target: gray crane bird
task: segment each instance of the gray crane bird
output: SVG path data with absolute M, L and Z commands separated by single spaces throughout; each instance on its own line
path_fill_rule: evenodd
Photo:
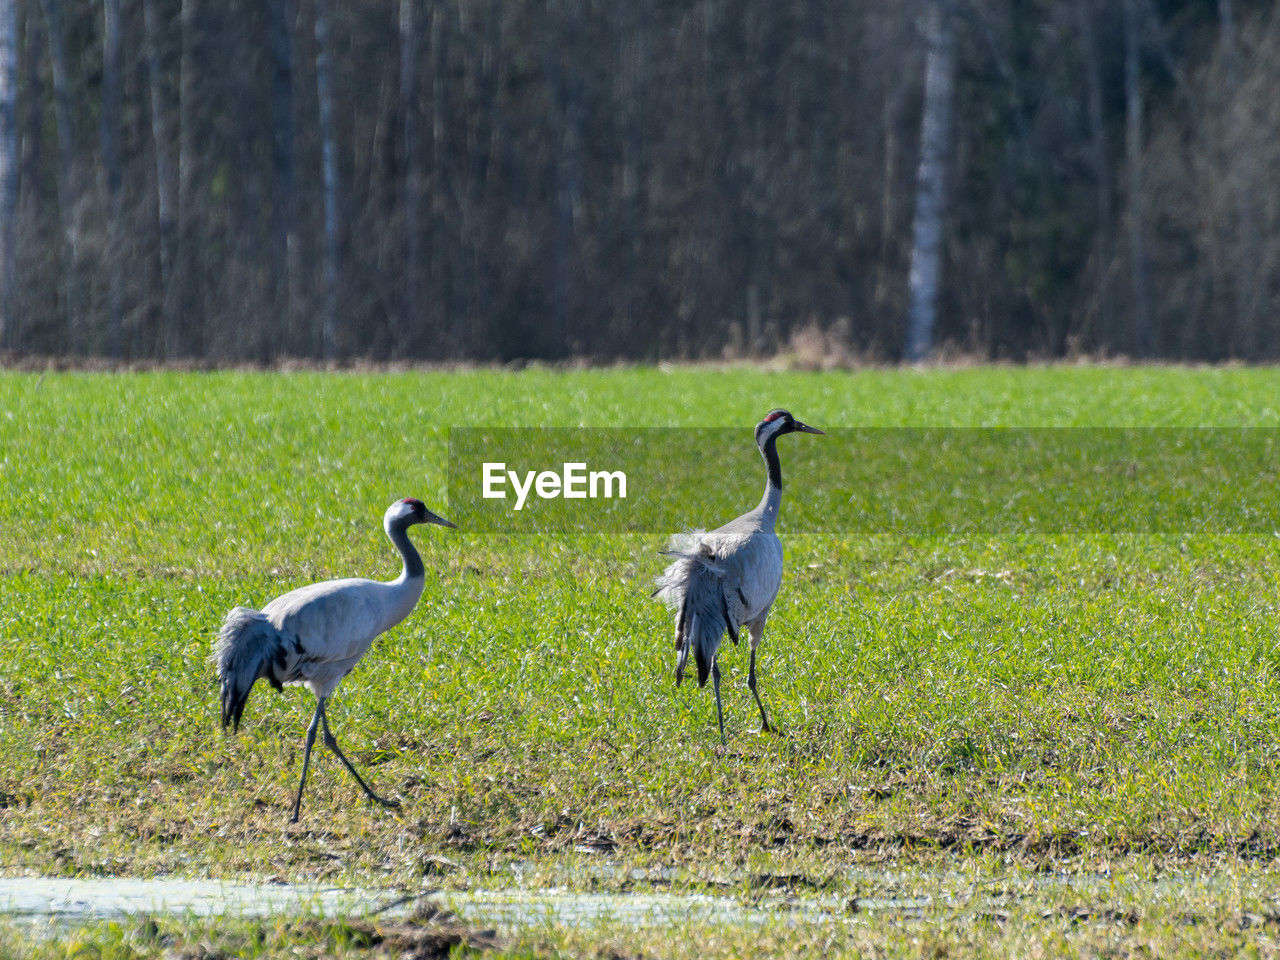
M 755 440 L 768 468 L 764 496 L 753 510 L 710 532 L 699 530 L 675 535 L 664 554 L 675 558 L 660 577 L 654 594 L 676 612 L 675 641 L 677 660 L 675 675 L 677 688 L 681 684 L 691 648 L 695 657 L 700 688 L 712 677 L 722 743 L 725 739 L 717 654 L 726 630 L 736 645 L 742 624 L 749 628 L 751 649 L 748 685 L 760 711 L 763 733 L 772 731 L 758 692 L 755 669 L 757 649 L 763 637 L 765 624 L 781 583 L 784 551 L 774 529 L 782 494 L 782 478 L 776 447 L 777 438 L 785 433 L 799 432 L 823 435 L 823 431 L 795 420 L 787 410 L 777 409 L 767 414 L 755 429 Z
M 273 599 L 260 611 L 246 607 L 232 608 L 222 625 L 211 658 L 221 685 L 221 724 L 237 730 L 254 682 L 264 678 L 279 691 L 286 684 L 305 685 L 318 700 L 306 737 L 302 774 L 290 822 L 297 823 L 311 755 L 318 728 L 323 729 L 325 743 L 357 781 L 368 798 L 387 807 L 399 807 L 398 802 L 377 796 L 342 752 L 326 721 L 326 703 L 341 680 L 354 668 L 376 637 L 402 621 L 415 607 L 424 589 L 425 569 L 420 556 L 406 532 L 414 524 L 455 525 L 430 511 L 419 499 L 407 498 L 393 503 L 384 514 L 383 529 L 404 560 L 400 577 L 388 582 L 356 578 L 330 580 L 298 588 Z

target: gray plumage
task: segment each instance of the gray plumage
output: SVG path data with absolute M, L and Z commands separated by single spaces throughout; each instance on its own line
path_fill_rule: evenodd
M 772 729 L 757 690 L 755 670 L 756 652 L 763 635 L 765 623 L 780 588 L 783 566 L 783 548 L 774 530 L 783 488 L 775 444 L 778 436 L 791 432 L 823 433 L 796 420 L 785 410 L 771 411 L 756 427 L 755 439 L 768 468 L 765 492 L 756 508 L 711 531 L 697 530 L 675 535 L 664 555 L 675 558 L 658 579 L 655 595 L 675 611 L 676 685 L 681 684 L 691 651 L 696 661 L 699 687 L 704 687 L 709 676 L 713 681 L 721 736 L 724 740 L 724 724 L 719 688 L 718 650 L 726 632 L 735 645 L 744 624 L 750 632 L 751 654 L 748 684 L 760 712 L 763 732 Z
M 405 561 L 400 576 L 390 583 L 353 577 L 303 586 L 273 599 L 261 611 L 239 606 L 229 612 L 219 632 L 211 658 L 221 685 L 221 724 L 237 730 L 249 695 L 258 679 L 265 679 L 278 690 L 287 684 L 306 685 L 318 702 L 307 736 L 302 775 L 290 822 L 298 820 L 311 750 L 318 728 L 323 728 L 326 745 L 350 771 L 369 798 L 390 807 L 399 805 L 374 794 L 339 748 L 324 715 L 327 699 L 369 648 L 375 638 L 404 619 L 416 605 L 424 588 L 425 572 L 421 559 L 405 531 L 414 524 L 434 523 L 450 527 L 454 525 L 428 510 L 420 500 L 409 498 L 393 503 L 384 514 L 384 530 Z

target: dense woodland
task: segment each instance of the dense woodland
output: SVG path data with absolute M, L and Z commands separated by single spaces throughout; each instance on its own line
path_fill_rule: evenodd
M 1215 360 L 1280 356 L 1280 14 L 1273 5 L 1232 0 L 903 0 L 695 0 L 0 0 L 0 348 L 10 357 L 58 355 L 175 360 L 629 358 L 722 357 L 780 350 L 821 330 L 821 350 L 893 360 L 951 348 L 980 356 L 1019 358 L 1089 353 Z

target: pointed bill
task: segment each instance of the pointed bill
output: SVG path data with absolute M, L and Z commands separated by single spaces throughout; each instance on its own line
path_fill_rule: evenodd
M 457 525 L 434 513 L 428 509 L 426 513 L 427 522 L 436 524 L 450 528 L 457 529 Z

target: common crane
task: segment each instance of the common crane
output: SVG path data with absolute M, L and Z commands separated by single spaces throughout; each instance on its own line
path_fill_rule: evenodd
M 377 796 L 342 752 L 326 721 L 326 702 L 338 684 L 352 670 L 376 637 L 401 621 L 413 610 L 423 592 L 425 572 L 421 557 L 407 535 L 407 527 L 428 522 L 452 528 L 456 526 L 431 511 L 419 500 L 407 497 L 392 504 L 383 515 L 383 530 L 403 557 L 403 569 L 397 580 L 385 582 L 356 578 L 330 580 L 298 588 L 273 599 L 260 611 L 245 607 L 232 608 L 222 625 L 211 657 L 221 684 L 221 724 L 237 730 L 253 684 L 262 677 L 279 691 L 285 683 L 306 685 L 318 701 L 306 736 L 302 774 L 290 822 L 297 823 L 312 749 L 318 728 L 323 730 L 325 744 L 352 774 L 368 798 L 387 807 L 398 807 L 398 802 Z
M 749 628 L 751 651 L 748 684 L 760 712 L 763 732 L 772 731 L 758 692 L 755 669 L 757 649 L 763 637 L 765 623 L 780 586 L 783 567 L 783 550 L 774 528 L 781 499 L 782 481 L 776 443 L 778 437 L 791 431 L 823 435 L 823 431 L 798 421 L 787 411 L 779 409 L 769 412 L 755 428 L 755 440 L 768 468 L 764 494 L 755 509 L 710 532 L 698 530 L 674 536 L 665 554 L 676 558 L 659 578 L 655 595 L 676 611 L 675 646 L 677 657 L 675 676 L 677 688 L 682 681 L 690 649 L 694 651 L 700 688 L 712 677 L 722 743 L 725 739 L 717 653 L 725 631 L 736 644 L 742 624 Z

